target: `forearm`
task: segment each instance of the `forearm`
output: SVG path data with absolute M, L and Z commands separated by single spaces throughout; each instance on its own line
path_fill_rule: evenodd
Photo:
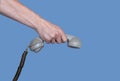
M 19 0 L 0 0 L 0 13 L 15 20 L 20 22 L 36 30 L 42 39 L 49 43 L 62 43 L 66 41 L 67 39 L 65 33 L 57 26 L 43 19 L 38 15 L 33 12 L 29 9 L 27 8 L 19 2 L 17 1 Z
M 0 0 L 1 1 L 0 6 L 0 12 L 4 15 L 11 18 L 24 24 L 30 27 L 36 29 L 39 25 L 41 21 L 42 23 L 42 18 L 41 18 L 36 14 L 29 9 L 27 8 L 19 2 L 14 0 Z

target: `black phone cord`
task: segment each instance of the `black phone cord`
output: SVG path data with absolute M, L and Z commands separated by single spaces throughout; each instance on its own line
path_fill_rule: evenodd
M 17 81 L 19 77 L 23 67 L 26 59 L 26 57 L 28 53 L 28 48 L 23 52 L 19 66 L 13 79 L 13 81 Z

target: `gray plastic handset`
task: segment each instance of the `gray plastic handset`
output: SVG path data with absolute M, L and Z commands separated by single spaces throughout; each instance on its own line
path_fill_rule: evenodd
M 33 40 L 31 42 L 29 46 L 30 50 L 34 52 L 39 52 L 44 46 L 44 41 L 39 37 L 38 37 Z M 67 38 L 67 43 L 68 47 L 75 48 L 81 48 L 81 41 L 79 40 L 80 39 L 72 35 L 66 34 Z

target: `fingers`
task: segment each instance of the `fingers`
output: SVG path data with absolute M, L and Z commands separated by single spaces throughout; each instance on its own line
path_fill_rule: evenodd
M 53 44 L 58 43 L 58 44 L 66 42 L 67 41 L 62 38 L 63 36 L 60 34 L 62 33 L 54 32 L 50 34 L 45 33 L 42 38 L 42 39 L 48 43 L 52 43 Z
M 37 31 L 42 39 L 46 42 L 49 43 L 63 43 L 67 41 L 66 35 L 65 34 L 62 29 L 59 29 L 61 28 L 57 26 L 52 24 L 51 23 L 44 20 L 41 24 L 39 28 L 37 28 Z
M 58 33 L 54 33 L 54 32 L 48 35 L 50 36 L 46 37 L 45 38 L 46 42 L 49 43 L 54 43 L 52 44 L 59 43 L 57 44 L 62 43 L 63 43 L 61 35 Z
M 56 40 L 54 39 L 50 42 L 54 44 L 56 43 Z
M 58 38 L 59 43 L 61 41 L 63 43 L 67 41 L 67 39 L 66 35 L 61 28 L 56 26 L 57 25 L 54 25 L 58 30 L 60 34 L 60 38 Z

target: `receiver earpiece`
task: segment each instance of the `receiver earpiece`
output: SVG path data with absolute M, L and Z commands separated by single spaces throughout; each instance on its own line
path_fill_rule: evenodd
M 29 46 L 30 50 L 35 52 L 39 52 L 44 46 L 44 41 L 39 37 L 37 38 L 36 38 L 33 40 L 31 42 Z M 79 40 L 80 39 L 72 35 L 66 34 L 67 38 L 67 43 L 68 47 L 75 48 L 80 48 L 81 46 L 81 41 Z

